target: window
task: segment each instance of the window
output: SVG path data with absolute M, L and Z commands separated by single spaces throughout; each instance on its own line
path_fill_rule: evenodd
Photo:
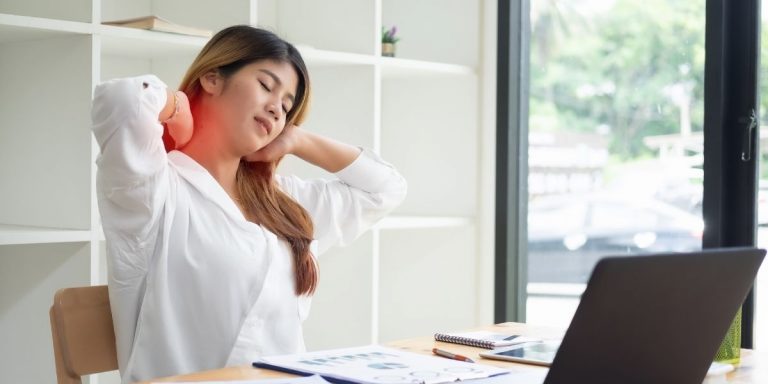
M 750 130 L 750 115 L 756 111 L 758 4 L 754 1 L 646 0 L 541 0 L 499 4 L 499 70 L 497 158 L 497 221 L 496 320 L 525 320 L 541 324 L 568 325 L 590 271 L 600 257 L 657 252 L 691 251 L 703 248 L 755 245 L 756 172 L 754 156 L 757 129 Z M 745 302 L 744 346 L 751 346 L 751 315 L 753 298 Z
M 584 1 L 549 0 L 531 2 L 530 16 L 529 135 L 528 286 L 527 319 L 566 326 L 572 316 L 563 316 L 564 309 L 555 307 L 550 297 L 559 294 L 561 306 L 573 309 L 594 265 L 603 256 L 672 251 L 691 251 L 700 249 L 703 224 L 701 218 L 703 152 L 704 3 L 696 0 L 671 2 L 662 0 Z M 541 247 L 554 239 L 543 236 L 569 220 L 571 206 L 586 206 L 581 226 L 554 233 L 562 247 Z M 562 207 L 560 217 L 548 217 L 539 208 L 541 202 L 557 199 Z M 561 284 L 583 285 L 568 297 Z M 547 180 L 542 187 L 536 187 L 537 180 Z

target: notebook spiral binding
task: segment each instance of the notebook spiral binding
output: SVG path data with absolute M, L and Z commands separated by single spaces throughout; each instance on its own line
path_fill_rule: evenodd
M 489 349 L 494 349 L 494 341 L 490 340 L 484 340 L 478 339 L 459 336 L 450 335 L 439 333 L 435 333 L 434 338 L 438 341 L 448 342 L 453 343 Z

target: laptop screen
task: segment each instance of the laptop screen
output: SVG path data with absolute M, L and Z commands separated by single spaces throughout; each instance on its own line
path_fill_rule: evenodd
M 764 250 L 740 248 L 701 251 L 692 253 L 613 257 L 603 258 L 594 269 L 580 303 L 552 364 L 545 383 L 551 384 L 572 383 L 647 383 L 662 384 L 701 383 L 725 334 L 751 287 L 765 254 Z

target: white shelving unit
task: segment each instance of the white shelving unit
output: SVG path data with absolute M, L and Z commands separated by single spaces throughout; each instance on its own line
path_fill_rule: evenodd
M 395 212 L 349 246 L 332 250 L 320 257 L 321 280 L 304 333 L 309 349 L 351 346 L 480 325 L 490 321 L 492 309 L 486 297 L 492 282 L 487 266 L 491 264 L 492 205 L 487 202 L 493 182 L 488 159 L 492 151 L 493 111 L 489 106 L 495 94 L 488 61 L 494 59 L 488 23 L 495 21 L 493 2 L 453 0 L 227 0 L 221 1 L 145 0 L 132 3 L 118 0 L 11 0 L 0 3 L 0 189 L 0 325 L 0 371 L 4 382 L 54 382 L 55 378 L 48 313 L 55 290 L 64 287 L 106 283 L 104 242 L 95 196 L 95 161 L 98 151 L 90 130 L 90 106 L 94 85 L 111 78 L 154 73 L 174 88 L 207 39 L 102 25 L 104 21 L 155 14 L 184 25 L 218 30 L 233 24 L 248 24 L 270 29 L 297 46 L 308 64 L 314 93 L 312 111 L 303 128 L 378 151 L 404 174 L 409 183 L 409 197 Z M 380 57 L 380 28 L 397 24 L 401 37 L 396 58 Z M 280 171 L 307 177 L 333 177 L 289 157 Z M 117 375 L 95 375 L 90 382 L 114 382 Z
M 65 230 L 50 228 L 12 225 L 0 225 L 0 245 L 44 244 L 49 243 L 67 243 L 88 242 L 91 238 L 91 231 L 85 230 Z

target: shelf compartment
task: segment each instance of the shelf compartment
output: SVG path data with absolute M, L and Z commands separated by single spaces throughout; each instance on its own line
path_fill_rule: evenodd
M 308 120 L 302 125 L 302 129 L 323 135 L 347 143 L 372 149 L 374 145 L 374 118 L 375 100 L 373 93 L 375 82 L 374 66 L 314 66 L 310 64 L 309 69 L 312 88 L 312 99 Z M 321 177 L 328 178 L 336 178 L 320 168 L 309 164 L 293 156 L 287 156 L 279 168 L 280 174 L 293 174 L 306 179 Z
M 172 89 L 176 89 L 181 81 L 184 74 L 209 38 L 182 35 L 112 26 L 98 26 L 101 43 L 101 59 L 100 82 L 116 78 L 130 77 L 148 74 L 155 74 Z
M 385 231 L 381 232 L 380 281 L 381 306 L 380 313 L 380 342 L 384 342 L 455 329 L 464 329 L 476 326 L 477 284 L 477 252 L 476 231 L 470 227 L 454 227 L 414 231 Z
M 396 24 L 398 29 L 397 36 L 402 38 L 396 45 L 396 57 L 465 65 L 477 68 L 480 51 L 480 36 L 481 2 L 460 0 L 414 0 L 410 1 L 394 0 L 382 0 L 382 26 L 388 28 Z M 429 15 L 429 22 L 425 24 L 425 15 Z
M 90 243 L 70 243 L 65 244 L 9 245 L 0 247 L 0 292 L 4 293 L 0 298 L 0 338 L 3 342 L 3 382 L 15 383 L 19 382 L 36 383 L 55 382 L 55 369 L 48 313 L 56 291 L 63 287 L 89 286 Z
M 101 22 L 122 20 L 153 15 L 163 18 L 175 24 L 209 30 L 213 33 L 228 26 L 239 24 L 252 24 L 250 1 L 236 0 L 221 0 L 216 2 L 201 0 L 150 0 L 140 1 L 102 0 L 101 5 Z
M 91 227 L 91 122 L 90 118 L 92 83 L 92 36 L 67 34 L 39 40 L 12 42 L 0 45 L 0 81 L 0 105 L 4 106 L 0 118 L 0 178 L 3 182 L 0 186 L 0 222 L 11 225 L 34 226 L 85 230 Z M 30 86 L 30 76 L 18 76 L 22 68 L 24 73 L 34 74 L 34 86 Z
M 394 213 L 403 216 L 449 216 L 472 217 L 476 213 L 479 179 L 479 147 L 480 131 L 477 81 L 473 76 L 435 77 L 389 78 L 382 80 L 382 110 L 381 153 L 384 158 L 398 168 L 408 182 L 408 195 L 402 205 L 397 208 Z
M 373 255 L 374 241 L 371 232 L 363 235 L 347 247 L 334 247 L 324 254 L 318 255 L 319 265 L 319 283 L 308 319 L 304 324 L 306 343 L 309 350 L 349 347 L 371 343 L 373 304 L 373 288 L 371 284 L 373 277 Z M 329 332 L 328 329 L 336 329 L 339 325 L 339 314 L 344 314 L 344 332 Z
M 0 224 L 0 245 L 14 245 L 27 244 L 50 243 L 58 243 L 87 242 L 91 240 L 91 232 L 87 230 L 72 230 L 26 226 L 8 225 Z
M 90 23 L 92 15 L 92 0 L 69 0 L 65 1 L 55 0 L 18 0 L 16 1 L 4 1 L 0 2 L 0 14 L 27 16 L 34 18 L 43 18 Z
M 379 31 L 375 31 L 373 27 L 375 18 L 375 2 L 354 0 L 327 0 L 323 1 L 307 0 L 259 0 L 256 16 L 258 26 L 272 31 L 293 44 L 313 47 L 319 50 L 326 50 L 373 55 Z

